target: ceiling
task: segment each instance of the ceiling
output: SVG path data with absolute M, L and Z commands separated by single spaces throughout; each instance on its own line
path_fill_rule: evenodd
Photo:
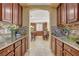
M 42 5 L 49 6 L 56 7 L 60 4 L 58 3 L 21 3 L 22 6 L 31 6 Z

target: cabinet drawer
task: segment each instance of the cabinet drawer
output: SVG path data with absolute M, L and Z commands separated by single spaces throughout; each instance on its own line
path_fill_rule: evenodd
M 20 44 L 15 50 L 15 56 L 21 56 L 22 55 L 21 52 L 22 52 L 21 49 L 22 48 Z
M 19 46 L 20 44 L 21 46 L 21 40 L 15 43 L 15 48 Z
M 0 55 L 3 51 L 4 50 L 0 50 Z
M 11 52 L 12 50 L 13 52 L 14 47 L 13 49 L 13 45 L 11 45 L 5 48 L 1 51 L 0 55 L 4 56 Z
M 14 51 L 10 52 L 7 56 L 14 56 L 14 52 L 12 52 Z
M 73 48 L 68 45 L 64 44 L 64 49 L 70 53 L 74 56 L 79 56 L 79 51 Z
M 57 44 L 56 45 L 56 55 L 58 56 L 62 56 L 62 47 Z
M 57 39 L 56 38 L 56 43 L 60 46 L 64 45 L 63 44 L 62 42 Z
M 26 42 L 26 39 L 24 37 L 22 40 L 22 43 Z
M 73 55 L 68 52 L 64 50 L 63 53 L 64 51 L 64 56 L 71 56 Z

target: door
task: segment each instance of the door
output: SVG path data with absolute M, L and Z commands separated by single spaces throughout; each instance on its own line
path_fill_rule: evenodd
M 0 2 L 0 22 L 2 19 L 2 4 Z
M 14 4 L 10 3 L 3 3 L 2 6 L 2 20 L 7 22 L 12 23 L 12 5 Z
M 19 11 L 18 7 L 19 7 L 17 3 L 14 3 L 13 6 L 13 23 L 17 25 L 18 25 L 18 19 L 19 21 L 18 17 L 19 13 L 18 15 L 18 9 Z
M 24 55 L 26 51 L 27 47 L 26 46 L 26 39 L 24 39 L 26 38 L 22 39 L 22 55 Z
M 64 50 L 64 56 L 72 56 L 70 53 Z
M 55 44 L 56 42 L 55 37 L 54 39 L 52 35 L 51 43 L 51 47 L 52 51 L 54 54 L 55 56 L 56 52 L 56 45 Z
M 64 24 L 66 24 L 66 5 L 67 4 L 63 3 L 61 5 L 61 22 L 62 26 Z
M 21 46 L 22 45 L 18 46 L 15 50 L 15 56 L 21 56 Z
M 19 4 L 19 16 L 18 14 L 19 18 L 18 25 L 21 26 L 22 26 L 22 8 Z
M 62 56 L 62 47 L 60 47 L 60 46 L 56 44 L 56 56 Z
M 77 4 L 73 3 L 67 3 L 67 22 L 69 23 L 77 21 Z

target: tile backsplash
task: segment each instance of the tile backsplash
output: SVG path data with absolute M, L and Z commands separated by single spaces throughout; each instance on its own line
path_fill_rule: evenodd
M 7 27 L 10 25 L 13 25 L 7 22 L 1 21 L 0 22 L 0 34 L 6 34 L 11 33 L 10 29 L 9 31 Z

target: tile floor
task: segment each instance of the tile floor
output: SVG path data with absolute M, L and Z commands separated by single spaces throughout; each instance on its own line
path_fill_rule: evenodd
M 42 40 L 44 39 L 40 36 L 37 36 L 35 41 L 32 41 L 30 45 L 29 54 L 29 56 L 52 56 L 53 55 L 50 48 L 49 43 L 50 43 L 48 39 L 48 41 L 46 40 Z

